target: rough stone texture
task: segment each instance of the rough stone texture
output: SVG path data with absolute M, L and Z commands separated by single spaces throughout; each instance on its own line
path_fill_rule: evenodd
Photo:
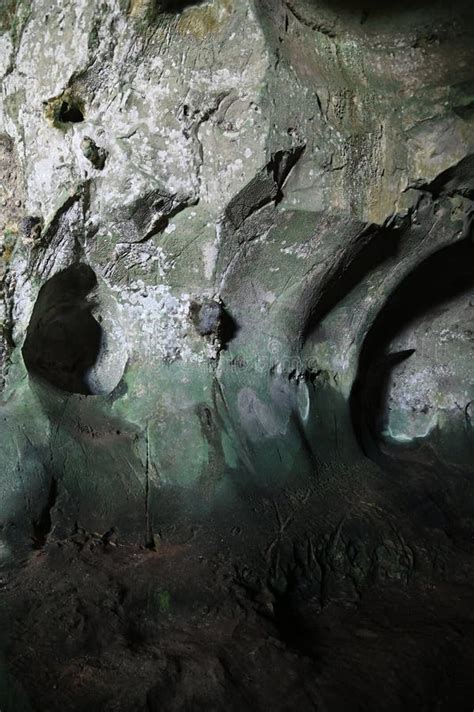
M 474 10 L 471 2 L 401 2 L 388 9 L 375 2 L 304 0 L 213 0 L 209 2 L 163 2 L 156 0 L 15 0 L 0 9 L 0 231 L 1 235 L 0 558 L 6 566 L 82 531 L 102 535 L 115 529 L 124 544 L 150 547 L 192 540 L 198 548 L 211 540 L 232 559 L 237 548 L 283 596 L 301 541 L 319 572 L 309 574 L 318 601 L 357 600 L 369 582 L 451 581 L 463 586 L 473 562 L 452 562 L 446 537 L 468 550 L 473 520 L 474 418 L 474 286 L 473 255 L 474 143 Z

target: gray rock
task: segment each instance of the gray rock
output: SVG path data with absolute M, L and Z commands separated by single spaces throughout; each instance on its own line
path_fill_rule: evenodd
M 17 4 L 1 22 L 0 184 L 2 246 L 1 449 L 2 533 L 7 560 L 48 503 L 50 468 L 57 474 L 59 501 L 55 514 L 90 531 L 106 531 L 118 523 L 124 540 L 149 542 L 155 517 L 164 527 L 174 516 L 172 490 L 199 517 L 218 491 L 234 501 L 236 480 L 242 488 L 283 486 L 298 471 L 301 483 L 311 482 L 316 461 L 363 469 L 367 453 L 377 469 L 387 462 L 435 462 L 449 473 L 472 471 L 471 403 L 474 399 L 471 369 L 473 281 L 470 277 L 474 119 L 472 109 L 473 19 L 471 3 L 458 0 L 454 16 L 440 2 L 428 13 L 421 2 L 382 11 L 372 2 L 363 11 L 319 0 L 212 0 L 208 2 L 54 2 L 41 0 Z M 95 289 L 71 298 L 76 270 L 89 269 Z M 434 268 L 430 261 L 435 252 L 445 256 Z M 18 482 L 18 470 L 30 473 Z

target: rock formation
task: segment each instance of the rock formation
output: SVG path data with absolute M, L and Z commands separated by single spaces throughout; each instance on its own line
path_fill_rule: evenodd
M 470 555 L 474 517 L 474 6 L 470 0 L 405 0 L 386 6 L 374 0 L 214 0 L 207 2 L 147 0 L 6 0 L 0 10 L 0 250 L 1 307 L 0 360 L 0 561 L 7 570 L 75 539 L 119 543 L 151 553 L 186 544 L 247 568 L 270 592 L 274 614 L 295 588 L 320 610 L 333 601 L 355 606 L 365 591 L 376 585 L 463 586 L 474 568 Z M 147 710 L 205 709 L 163 700 L 164 677 L 152 684 Z M 329 693 L 317 702 L 331 710 L 347 709 Z M 228 690 L 221 707 L 209 692 L 208 709 L 232 709 Z M 279 709 L 317 709 L 314 699 Z M 396 688 L 385 709 L 399 710 Z M 270 696 L 249 705 L 269 705 Z

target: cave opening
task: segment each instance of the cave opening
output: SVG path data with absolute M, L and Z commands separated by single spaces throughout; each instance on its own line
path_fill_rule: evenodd
M 82 111 L 79 106 L 69 101 L 63 100 L 59 108 L 58 116 L 58 120 L 62 123 L 79 123 L 84 121 L 84 116 Z
M 470 239 L 466 239 L 442 248 L 428 257 L 405 277 L 388 298 L 368 332 L 361 350 L 357 374 L 350 397 L 350 405 L 353 428 L 362 449 L 367 456 L 374 456 L 379 452 L 387 419 L 390 386 L 394 369 L 416 353 L 419 339 L 416 329 L 422 319 L 428 324 L 439 314 L 449 309 L 455 301 L 465 296 L 471 306 L 470 294 L 474 287 L 474 273 L 472 269 L 474 254 L 474 245 Z M 398 350 L 393 348 L 400 334 L 407 332 L 411 329 L 415 329 L 412 340 L 413 348 Z M 437 358 L 434 350 L 432 366 L 437 367 Z
M 202 5 L 203 4 L 202 0 L 160 0 L 159 5 L 161 8 L 167 12 L 181 12 L 189 7 Z
M 89 395 L 94 393 L 88 379 L 89 373 L 96 363 L 100 355 L 102 342 L 102 328 L 92 313 L 97 303 L 90 297 L 97 285 L 97 279 L 93 270 L 87 264 L 78 264 L 59 272 L 44 284 L 40 291 L 33 310 L 22 351 L 25 364 L 29 373 L 40 378 L 61 390 L 70 393 Z

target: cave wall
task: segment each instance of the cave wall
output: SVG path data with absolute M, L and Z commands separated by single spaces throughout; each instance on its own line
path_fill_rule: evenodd
M 65 536 L 73 526 L 103 533 L 115 526 L 126 539 L 150 545 L 186 513 L 196 520 L 223 511 L 231 524 L 252 516 L 248 501 L 291 486 L 298 492 L 314 486 L 315 469 L 326 468 L 351 488 L 350 477 L 383 476 L 387 468 L 413 462 L 436 467 L 451 483 L 473 474 L 474 279 L 472 275 L 472 203 L 474 192 L 474 13 L 470 3 L 405 2 L 384 10 L 376 3 L 263 0 L 215 0 L 207 2 L 17 0 L 1 11 L 0 206 L 2 298 L 1 383 L 1 557 L 7 563 L 23 546 L 40 546 L 49 535 Z

